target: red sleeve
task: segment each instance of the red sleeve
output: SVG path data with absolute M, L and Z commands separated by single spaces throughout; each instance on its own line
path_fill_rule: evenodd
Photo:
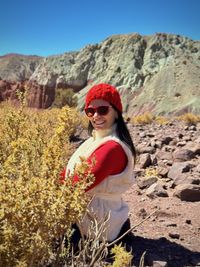
M 89 164 L 91 164 L 94 158 L 95 160 L 95 164 L 92 168 L 91 171 L 94 175 L 95 179 L 94 183 L 85 191 L 87 191 L 91 189 L 97 185 L 102 181 L 108 176 L 117 174 L 123 171 L 125 168 L 127 164 L 127 157 L 125 152 L 120 144 L 116 142 L 111 140 L 98 147 L 90 156 L 87 160 Z M 63 182 L 65 179 L 65 175 L 66 169 L 64 169 L 60 174 L 60 182 Z M 78 176 L 74 174 L 73 183 L 75 183 L 79 181 L 79 180 Z
M 95 181 L 94 182 L 87 190 L 87 191 L 99 184 L 102 181 L 108 176 L 117 174 L 123 171 L 125 168 L 127 164 L 127 157 L 125 152 L 120 144 L 116 142 L 111 140 L 112 141 L 108 141 L 96 149 L 90 156 L 87 161 L 90 165 L 92 161 L 92 159 L 95 159 L 95 164 L 92 168 L 92 170 L 91 170 L 95 177 Z

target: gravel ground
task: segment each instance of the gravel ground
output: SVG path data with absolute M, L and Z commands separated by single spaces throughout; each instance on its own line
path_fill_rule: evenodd
M 142 253 L 146 251 L 145 262 L 145 266 L 168 266 L 172 267 L 195 266 L 200 266 L 200 202 L 186 202 L 172 196 L 167 197 L 151 199 L 139 193 L 136 183 L 124 196 L 124 199 L 128 202 L 130 209 L 130 217 L 132 226 L 137 224 L 146 218 L 150 214 L 155 211 L 153 215 L 135 229 L 133 231 L 133 239 L 132 246 L 133 244 L 134 264 L 137 266 Z

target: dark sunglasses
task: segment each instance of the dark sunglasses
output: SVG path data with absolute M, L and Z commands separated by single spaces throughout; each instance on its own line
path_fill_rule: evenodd
M 96 112 L 97 112 L 98 115 L 102 115 L 103 116 L 108 114 L 110 106 L 99 106 L 95 108 L 91 107 L 85 108 L 85 112 L 88 117 L 93 117 Z

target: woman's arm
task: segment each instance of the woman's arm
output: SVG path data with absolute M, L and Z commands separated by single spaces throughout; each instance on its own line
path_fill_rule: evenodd
M 94 183 L 87 189 L 87 191 L 91 189 L 97 185 L 102 181 L 108 176 L 117 174 L 123 171 L 125 168 L 127 164 L 127 157 L 125 152 L 120 144 L 112 140 L 110 140 L 105 143 L 96 149 L 87 160 L 89 164 L 91 164 L 93 159 L 95 160 L 95 164 L 92 168 L 91 171 L 94 175 L 95 179 Z
M 92 166 L 91 171 L 94 175 L 95 179 L 94 183 L 85 191 L 87 191 L 91 189 L 97 185 L 102 181 L 108 176 L 117 174 L 123 171 L 125 168 L 127 164 L 127 157 L 125 152 L 120 144 L 112 140 L 110 140 L 98 147 L 90 156 L 87 160 L 88 164 Z M 64 169 L 60 174 L 60 180 L 62 183 L 65 179 L 65 174 L 66 170 Z M 74 183 L 78 182 L 80 180 L 79 179 L 78 175 L 74 175 L 73 182 Z M 94 161 L 96 162 L 93 166 L 92 162 Z

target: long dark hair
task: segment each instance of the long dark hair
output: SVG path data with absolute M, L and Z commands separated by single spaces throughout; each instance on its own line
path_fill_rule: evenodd
M 131 151 L 134 157 L 134 162 L 136 158 L 136 150 L 134 145 L 130 134 L 125 122 L 124 121 L 122 114 L 113 106 L 113 108 L 117 111 L 118 115 L 118 118 L 116 120 L 116 131 L 119 138 L 119 139 L 127 145 Z M 94 127 L 93 127 L 91 122 L 89 122 L 88 127 L 88 133 L 91 137 L 93 131 Z

